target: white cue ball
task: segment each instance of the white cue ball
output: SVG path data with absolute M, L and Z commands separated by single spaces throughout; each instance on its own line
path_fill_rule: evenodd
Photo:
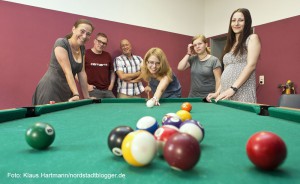
M 147 107 L 151 108 L 155 105 L 155 101 L 154 101 L 151 99 L 149 99 L 146 104 Z

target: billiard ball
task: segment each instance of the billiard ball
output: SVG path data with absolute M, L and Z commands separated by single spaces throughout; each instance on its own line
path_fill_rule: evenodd
M 145 130 L 151 133 L 151 134 L 155 134 L 154 133 L 158 128 L 159 127 L 158 123 L 154 117 L 150 116 L 145 116 L 141 118 L 137 121 L 136 126 L 136 130 Z
M 190 113 L 191 112 L 189 112 L 185 110 L 180 110 L 176 112 L 176 113 L 180 118 L 182 121 L 183 123 L 185 120 L 189 120 L 193 118 L 192 117 Z
M 171 125 L 176 127 L 179 128 L 182 123 L 181 119 L 178 117 L 175 116 L 171 117 L 166 118 L 166 119 L 163 123 L 162 121 L 162 125 Z
M 176 170 L 189 170 L 193 168 L 197 163 L 200 158 L 201 153 L 200 146 L 198 142 L 195 138 L 188 134 L 184 133 L 177 133 L 173 135 L 166 141 L 166 143 L 164 147 L 163 154 L 165 159 L 170 166 L 172 168 Z
M 191 119 L 192 120 L 187 120 L 180 124 L 179 131 L 183 133 L 187 133 L 191 135 L 200 143 L 201 143 L 204 138 L 205 132 L 203 126 L 199 123 L 201 122 Z
M 127 163 L 133 166 L 139 167 L 147 165 L 153 160 L 156 155 L 156 143 L 155 139 L 153 135 L 147 131 L 143 130 L 138 130 L 131 132 L 127 135 L 123 141 L 121 148 L 122 149 L 123 157 Z
M 55 138 L 55 131 L 53 127 L 49 124 L 47 123 L 37 122 L 28 128 L 25 134 L 25 137 L 26 141 L 31 147 L 35 149 L 42 150 L 48 148 L 53 142 Z
M 119 126 L 115 128 L 109 133 L 108 140 L 108 144 L 109 148 L 114 155 L 118 156 L 122 156 L 122 152 L 121 147 L 123 141 L 126 135 L 131 132 L 134 131 L 131 127 L 127 126 Z
M 248 157 L 253 164 L 257 167 L 263 170 L 273 170 L 275 169 L 283 163 L 287 155 L 287 150 L 286 146 L 284 142 L 279 136 L 274 133 L 265 131 L 261 131 L 254 134 L 248 139 L 246 146 L 246 150 Z
M 150 99 L 146 102 L 146 106 L 150 108 L 151 108 L 155 105 L 155 101 L 151 99 Z
M 169 137 L 173 135 L 174 134 L 179 132 L 179 129 L 177 127 L 170 125 L 163 125 L 163 126 L 158 128 L 155 132 L 154 135 L 157 145 L 157 151 L 159 156 L 163 156 L 163 149 L 165 144 Z
M 180 118 L 176 113 L 175 113 L 168 113 L 164 115 L 162 119 L 162 125 L 165 123 L 163 122 L 167 120 L 167 118 L 174 117 L 181 119 Z
M 184 110 L 185 110 L 189 112 L 192 110 L 192 106 L 189 102 L 185 102 L 181 105 L 181 109 Z

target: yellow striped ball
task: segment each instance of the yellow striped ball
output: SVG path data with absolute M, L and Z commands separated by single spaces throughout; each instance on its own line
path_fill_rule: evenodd
M 121 150 L 122 148 L 123 157 L 127 163 L 133 166 L 139 167 L 147 165 L 152 161 L 156 154 L 156 143 L 155 139 L 153 135 L 147 131 L 143 130 L 137 130 L 128 134 L 124 139 L 122 143 Z

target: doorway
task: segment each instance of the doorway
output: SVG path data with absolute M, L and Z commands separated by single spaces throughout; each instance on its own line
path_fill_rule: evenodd
M 219 58 L 220 62 L 222 59 L 221 59 L 226 42 L 227 36 L 227 35 L 228 34 L 216 37 L 210 38 L 211 55 L 215 56 L 215 57 Z

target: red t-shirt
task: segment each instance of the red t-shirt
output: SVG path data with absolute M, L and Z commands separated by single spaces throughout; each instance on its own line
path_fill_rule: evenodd
M 110 75 L 112 71 L 113 73 L 113 64 L 111 56 L 108 52 L 102 51 L 102 53 L 100 54 L 95 54 L 91 49 L 87 49 L 85 55 L 85 65 L 86 75 L 87 73 L 88 84 L 93 85 L 97 87 L 97 89 L 103 90 L 107 90 L 110 83 Z

